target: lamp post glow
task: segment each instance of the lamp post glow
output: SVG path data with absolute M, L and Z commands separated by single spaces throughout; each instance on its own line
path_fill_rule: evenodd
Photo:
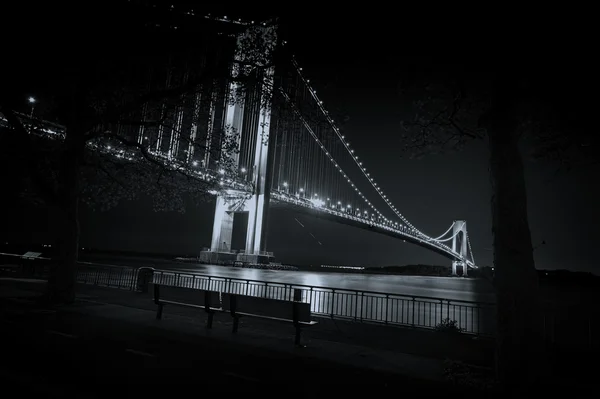
M 36 100 L 35 98 L 30 96 L 28 99 L 28 101 L 31 105 L 30 119 L 33 115 L 34 109 L 35 108 Z

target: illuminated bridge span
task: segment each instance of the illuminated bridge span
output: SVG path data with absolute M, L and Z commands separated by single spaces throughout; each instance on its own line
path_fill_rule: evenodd
M 207 183 L 207 190 L 217 198 L 210 250 L 200 253 L 205 261 L 228 261 L 269 262 L 273 254 L 267 251 L 266 236 L 267 216 L 270 204 L 286 206 L 309 214 L 395 237 L 434 251 L 452 260 L 453 274 L 460 265 L 465 275 L 469 267 L 476 267 L 465 220 L 454 220 L 442 235 L 432 236 L 420 230 L 405 217 L 377 181 L 355 148 L 351 147 L 351 140 L 337 125 L 304 71 L 288 51 L 286 42 L 277 36 L 277 26 L 268 22 L 254 23 L 194 16 L 188 11 L 182 10 L 180 17 L 209 20 L 220 29 L 235 25 L 232 49 L 223 63 L 231 72 L 231 80 L 206 92 L 196 92 L 184 95 L 178 107 L 169 107 L 165 104 L 146 104 L 137 116 L 142 119 L 157 118 L 151 111 L 158 109 L 164 120 L 160 125 L 120 126 L 117 133 L 145 148 L 149 156 Z M 97 150 L 131 161 L 141 157 L 139 149 L 120 145 L 113 140 L 99 140 L 89 144 Z M 231 248 L 234 217 L 241 212 L 248 212 L 248 221 L 245 250 L 240 252 Z M 186 71 L 179 73 L 172 67 L 162 78 L 166 87 L 181 82 Z M 261 60 L 251 57 L 253 49 L 249 47 L 249 38 L 262 37 Z M 252 87 L 241 90 L 236 78 L 241 73 L 254 77 L 256 82 Z M 264 57 L 273 59 L 276 53 L 278 62 L 269 62 Z M 235 151 L 226 151 L 225 147 L 233 144 Z

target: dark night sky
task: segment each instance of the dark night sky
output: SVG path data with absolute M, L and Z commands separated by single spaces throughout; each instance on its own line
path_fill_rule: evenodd
M 310 16 L 300 13 L 285 20 L 290 46 L 296 49 L 296 57 L 327 107 L 348 117 L 342 128 L 365 165 L 404 215 L 421 230 L 431 235 L 439 235 L 456 219 L 466 219 L 477 263 L 484 266 L 492 264 L 490 199 L 487 142 L 474 142 L 461 152 L 429 156 L 419 160 L 401 159 L 400 122 L 406 115 L 406 99 L 399 96 L 396 71 L 406 57 L 419 49 L 442 54 L 445 48 L 456 43 L 442 40 L 423 38 L 424 34 L 408 16 L 379 18 L 369 15 L 359 23 L 356 15 L 333 18 L 329 15 Z M 530 221 L 534 246 L 543 240 L 547 243 L 535 251 L 537 268 L 565 268 L 598 272 L 593 245 L 600 239 L 596 223 L 600 215 L 597 205 L 600 199 L 595 189 L 599 167 L 555 175 L 556 163 L 525 161 L 529 200 Z M 279 260 L 290 263 L 328 264 L 363 264 L 380 265 L 414 263 L 449 264 L 448 260 L 426 250 L 389 237 L 280 210 L 273 210 L 269 230 L 269 250 L 274 251 Z M 105 248 L 176 253 L 196 253 L 204 246 L 210 246 L 213 204 L 190 208 L 185 214 L 153 213 L 149 204 L 139 201 L 124 204 L 106 213 L 84 212 L 82 220 L 82 244 Z M 478 45 L 472 42 L 460 49 L 476 58 Z M 324 245 L 319 246 L 309 233 L 313 233 Z M 306 227 L 301 227 L 293 218 L 298 218 Z M 463 37 L 460 31 L 453 31 L 453 35 Z

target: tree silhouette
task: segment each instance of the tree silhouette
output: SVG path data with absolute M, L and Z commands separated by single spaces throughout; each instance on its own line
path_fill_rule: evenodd
M 109 19 L 98 18 L 100 26 L 110 19 L 113 37 L 121 37 L 120 43 L 108 40 L 95 22 L 87 26 L 68 26 L 67 32 L 57 32 L 55 39 L 64 39 L 75 27 L 87 40 L 77 51 L 66 47 L 50 55 L 51 64 L 31 75 L 22 72 L 34 59 L 17 57 L 11 77 L 17 81 L 0 97 L 0 111 L 5 117 L 10 128 L 4 130 L 3 139 L 11 143 L 10 151 L 21 156 L 20 161 L 24 171 L 21 188 L 28 198 L 42 203 L 57 214 L 61 222 L 56 226 L 58 239 L 58 260 L 49 277 L 48 292 L 50 299 L 61 302 L 74 300 L 79 241 L 78 205 L 84 201 L 94 208 L 107 209 L 124 199 L 146 194 L 153 198 L 156 210 L 183 210 L 183 197 L 203 201 L 209 191 L 221 189 L 218 181 L 199 171 L 190 153 L 194 151 L 206 151 L 212 163 L 202 170 L 218 165 L 225 178 L 236 178 L 234 156 L 238 149 L 239 132 L 215 117 L 207 122 L 205 107 L 216 104 L 222 108 L 257 92 L 268 106 L 274 87 L 264 82 L 265 71 L 271 67 L 276 44 L 273 25 L 265 23 L 248 26 L 220 21 L 197 19 L 197 31 L 179 32 L 175 15 L 167 25 L 163 15 L 141 14 L 139 8 L 123 9 L 116 17 L 109 6 L 96 11 Z M 22 92 L 18 86 L 27 80 L 33 81 L 32 86 L 43 94 L 37 101 L 46 105 L 31 118 L 15 111 Z M 56 134 L 51 138 L 47 133 L 48 121 L 57 121 Z M 173 139 L 167 150 L 162 139 L 166 130 Z M 186 151 L 172 151 L 174 139 Z M 207 136 L 210 132 L 212 143 L 207 147 Z M 189 121 L 182 120 L 186 110 Z
M 487 139 L 490 153 L 489 169 L 492 187 L 491 204 L 498 328 L 497 333 L 497 365 L 498 377 L 504 388 L 513 393 L 538 384 L 544 372 L 543 324 L 540 311 L 538 279 L 535 269 L 530 231 L 528 222 L 526 188 L 522 155 L 523 148 L 533 157 L 553 159 L 568 167 L 598 162 L 598 137 L 585 128 L 586 111 L 576 102 L 585 90 L 585 80 L 589 76 L 582 70 L 576 71 L 559 66 L 550 59 L 534 59 L 520 56 L 518 62 L 481 59 L 456 61 L 448 59 L 435 62 L 429 59 L 412 60 L 406 70 L 401 89 L 402 96 L 415 99 L 412 110 L 414 117 L 403 123 L 403 143 L 407 154 L 422 156 L 441 151 L 462 149 L 469 140 Z

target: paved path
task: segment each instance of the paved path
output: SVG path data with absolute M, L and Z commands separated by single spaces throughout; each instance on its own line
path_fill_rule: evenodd
M 349 394 L 367 384 L 371 393 L 416 392 L 425 396 L 445 392 L 450 388 L 442 381 L 443 364 L 441 360 L 388 350 L 337 339 L 330 331 L 336 326 L 323 323 L 322 331 L 306 339 L 307 348 L 297 348 L 292 345 L 293 329 L 289 326 L 243 323 L 237 335 L 231 334 L 229 320 L 216 320 L 213 330 L 207 330 L 198 314 L 183 314 L 165 309 L 165 318 L 160 321 L 155 320 L 155 310 L 135 307 L 150 298 L 139 295 L 126 306 L 117 303 L 137 294 L 122 292 L 109 300 L 101 300 L 102 288 L 83 292 L 76 304 L 59 309 L 43 309 L 33 303 L 33 293 L 3 286 L 0 301 L 2 309 L 0 320 L 4 343 L 11 342 L 11 352 L 2 358 L 3 379 L 28 388 L 39 381 L 39 387 L 47 386 L 57 396 L 95 397 L 99 393 L 119 392 L 118 384 L 126 382 L 134 391 L 156 393 L 163 389 L 185 392 L 193 387 L 200 392 L 211 391 L 216 385 L 220 389 L 238 389 L 245 392 L 285 389 L 290 393 L 323 393 L 322 389 L 335 389 L 336 394 Z M 212 388 L 202 386 L 204 382 L 214 384 Z M 324 339 L 329 329 L 330 339 Z M 70 384 L 74 376 L 77 384 Z M 56 365 L 65 363 L 64 369 Z

